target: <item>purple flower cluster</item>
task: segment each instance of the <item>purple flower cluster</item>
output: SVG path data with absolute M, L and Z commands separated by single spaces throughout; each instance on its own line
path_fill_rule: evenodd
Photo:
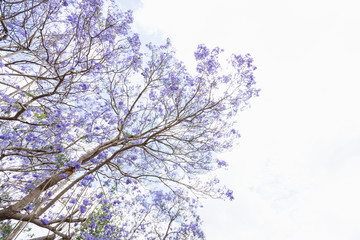
M 45 225 L 47 225 L 51 222 L 49 220 L 45 219 L 41 219 L 41 222 Z
M 90 187 L 92 182 L 96 179 L 94 177 L 90 175 L 86 175 L 81 181 L 81 185 L 85 187 L 85 186 L 89 186 Z
M 209 56 L 210 52 L 208 48 L 203 44 L 202 44 L 200 45 L 199 45 L 196 52 L 194 53 L 196 61 L 197 60 L 202 60 Z
M 59 0 L 39 1 L 14 1 L 11 6 L 4 2 L 4 23 L 9 31 L 0 40 L 0 51 L 4 57 L 0 63 L 4 85 L 0 90 L 0 96 L 3 101 L 0 107 L 0 137 L 1 159 L 0 194 L 5 201 L 0 208 L 0 215 L 19 220 L 18 214 L 40 226 L 71 219 L 69 226 L 63 233 L 75 238 L 90 239 L 147 239 L 164 238 L 169 225 L 175 239 L 186 233 L 189 238 L 203 238 L 200 219 L 196 212 L 200 204 L 198 199 L 189 197 L 195 195 L 234 200 L 232 191 L 220 185 L 218 179 L 202 181 L 204 175 L 216 169 L 227 166 L 227 162 L 216 158 L 217 153 L 232 147 L 241 135 L 233 128 L 237 113 L 246 107 L 251 98 L 258 95 L 254 73 L 256 68 L 250 55 L 232 55 L 229 61 L 230 69 L 223 72 L 220 59 L 223 50 L 219 48 L 210 49 L 200 44 L 194 54 L 196 61 L 196 71 L 193 75 L 182 62 L 178 60 L 169 40 L 160 46 L 150 43 L 142 50 L 139 35 L 131 32 L 132 11 L 122 12 L 111 1 L 95 0 Z M 32 210 L 37 208 L 40 218 L 32 218 Z
M 75 168 L 77 170 L 81 169 L 81 164 L 79 162 L 75 161 L 69 161 L 66 165 L 66 166 L 70 166 Z

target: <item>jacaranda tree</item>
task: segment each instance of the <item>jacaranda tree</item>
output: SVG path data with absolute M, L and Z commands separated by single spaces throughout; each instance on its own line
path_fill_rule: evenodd
M 204 239 L 200 226 L 201 222 L 196 212 L 201 197 L 224 198 L 233 198 L 232 191 L 221 185 L 217 179 L 207 178 L 209 172 L 224 166 L 226 162 L 217 158 L 216 154 L 231 147 L 239 135 L 233 126 L 236 113 L 246 106 L 250 98 L 257 95 L 258 89 L 254 88 L 253 61 L 250 55 L 232 55 L 228 62 L 229 67 L 226 71 L 222 69 L 218 58 L 222 51 L 219 47 L 211 50 L 201 44 L 195 52 L 197 63 L 195 74 L 190 74 L 182 62 L 176 59 L 169 41 L 161 47 L 150 43 L 141 48 L 138 35 L 131 32 L 130 25 L 133 21 L 131 11 L 120 11 L 112 1 L 94 0 L 1 0 L 0 65 L 0 239 Z

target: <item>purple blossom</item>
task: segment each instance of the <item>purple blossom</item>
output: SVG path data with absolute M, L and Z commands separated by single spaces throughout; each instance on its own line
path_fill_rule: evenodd
M 78 162 L 77 161 L 74 165 L 75 169 L 79 170 L 80 168 L 81 170 L 81 164 Z
M 80 209 L 81 214 L 85 213 L 87 209 L 86 208 L 83 204 L 82 206 L 81 204 Z
M 83 186 L 90 186 L 90 183 L 94 181 L 94 177 L 90 175 L 87 175 L 82 179 L 81 184 Z
M 194 53 L 196 60 L 201 60 L 206 58 L 210 53 L 209 49 L 204 45 L 202 44 L 200 45 L 199 45 L 196 52 Z
M 219 167 L 227 167 L 228 165 L 228 163 L 227 162 L 222 160 L 218 160 L 217 162 Z
M 84 205 L 87 206 L 92 205 L 92 204 L 88 199 L 84 199 L 83 202 Z
M 38 176 L 40 175 L 36 174 L 31 175 L 36 178 L 36 179 L 40 177 Z
M 90 86 L 90 85 L 85 83 L 81 83 L 79 86 L 82 91 L 86 91 Z
M 65 165 L 75 167 L 76 171 L 77 170 L 81 169 L 81 164 L 79 162 L 75 161 L 70 161 Z
M 34 205 L 30 204 L 26 206 L 26 209 L 29 210 L 33 210 L 34 209 Z
M 62 152 L 64 149 L 62 146 L 57 146 L 54 148 L 58 151 Z
M 92 223 L 90 225 L 91 230 L 93 230 L 94 229 L 96 225 L 95 221 L 92 221 Z
M 67 174 L 65 173 L 61 173 L 59 176 L 62 178 L 67 178 Z
M 228 189 L 226 193 L 226 195 L 231 201 L 234 200 L 233 193 L 233 191 Z
M 49 220 L 45 219 L 41 219 L 41 222 L 45 225 L 47 225 L 51 222 Z
M 130 178 L 128 178 L 127 177 L 126 184 L 131 184 L 132 182 Z

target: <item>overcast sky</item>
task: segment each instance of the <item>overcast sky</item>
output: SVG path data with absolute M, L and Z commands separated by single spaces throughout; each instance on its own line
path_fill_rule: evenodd
M 208 240 L 286 240 L 322 239 L 331 240 L 360 240 L 360 92 L 360 24 L 360 1 L 275 0 L 271 1 L 261 0 L 246 1 L 238 0 L 145 0 L 137 1 L 129 0 L 123 4 L 135 10 L 135 30 L 139 32 L 145 41 L 156 42 L 169 36 L 180 57 L 191 68 L 193 53 L 199 43 L 204 43 L 211 47 L 219 46 L 229 53 L 251 53 L 255 60 L 257 85 L 262 90 L 259 98 L 252 100 L 252 107 L 239 115 L 239 129 L 242 136 L 240 145 L 231 152 L 223 155 L 230 164 L 229 169 L 221 178 L 235 193 L 236 200 L 232 202 L 208 201 L 201 212 L 204 222 L 204 229 Z

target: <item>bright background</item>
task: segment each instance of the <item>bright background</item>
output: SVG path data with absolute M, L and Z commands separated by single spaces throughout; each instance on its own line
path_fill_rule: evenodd
M 360 240 L 360 74 L 360 2 L 348 0 L 337 1 L 303 0 L 255 0 L 251 1 L 237 0 L 132 0 L 120 1 L 124 7 L 134 9 L 135 31 L 139 32 L 143 40 L 158 43 L 169 37 L 179 56 L 191 69 L 193 62 L 193 53 L 199 43 L 204 43 L 211 47 L 219 46 L 229 53 L 251 53 L 255 60 L 257 86 L 261 88 L 260 97 L 252 101 L 252 107 L 239 115 L 239 130 L 242 135 L 241 144 L 231 152 L 222 155 L 230 164 L 228 172 L 220 174 L 225 183 L 234 190 L 236 199 L 232 202 L 216 201 L 206 201 L 201 213 L 204 221 L 204 229 L 208 240 L 320 240 Z

